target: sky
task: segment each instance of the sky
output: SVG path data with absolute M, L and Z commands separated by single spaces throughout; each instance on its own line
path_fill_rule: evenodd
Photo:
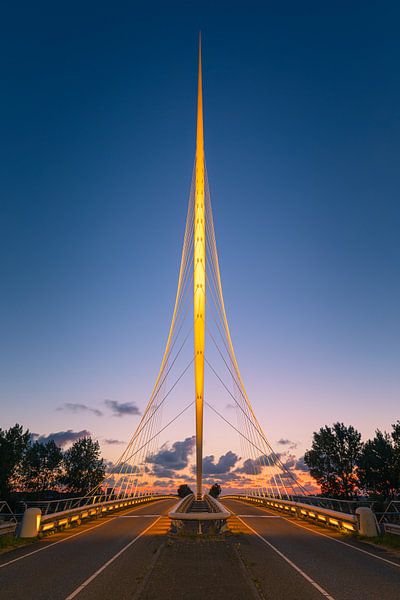
M 197 31 L 202 30 L 206 156 L 226 305 L 236 352 L 255 412 L 274 448 L 291 447 L 298 458 L 310 447 L 313 431 L 339 420 L 355 426 L 366 440 L 378 428 L 389 430 L 400 415 L 400 205 L 400 72 L 399 5 L 395 2 L 152 2 L 93 2 L 45 3 L 16 2 L 3 7 L 0 28 L 0 289 L 0 428 L 19 422 L 43 438 L 54 433 L 65 444 L 87 431 L 100 441 L 105 457 L 114 461 L 137 426 L 158 370 L 172 313 L 195 148 Z M 241 453 L 233 432 L 206 415 L 205 453 L 218 459 L 230 451 Z M 193 435 L 194 420 L 191 416 L 172 425 L 165 438 L 169 448 Z M 191 381 L 175 400 L 176 411 L 191 389 Z

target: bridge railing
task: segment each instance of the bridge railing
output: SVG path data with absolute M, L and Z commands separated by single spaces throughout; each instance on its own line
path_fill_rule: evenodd
M 163 499 L 172 498 L 177 497 L 172 495 L 150 495 L 143 496 L 138 495 L 122 498 L 116 498 L 109 500 L 98 502 L 86 503 L 55 512 L 48 512 L 43 514 L 39 506 L 31 506 L 25 511 L 19 533 L 19 537 L 35 537 L 40 533 L 44 533 L 79 524 L 85 519 L 100 517 L 105 515 L 112 511 L 116 511 L 135 506 L 152 502 Z
M 358 507 L 367 507 L 373 510 L 376 502 L 365 499 L 349 500 L 330 498 L 319 496 L 299 496 L 294 495 L 288 496 L 270 495 L 259 493 L 251 493 L 246 496 L 264 499 L 264 498 L 272 500 L 283 501 L 290 500 L 324 508 L 348 514 L 355 514 Z
M 347 514 L 356 514 L 356 509 L 360 507 L 367 507 L 373 509 L 377 502 L 364 499 L 352 500 L 337 499 L 318 496 L 292 496 L 290 499 L 297 502 L 328 509 Z M 259 495 L 258 497 L 264 497 Z
M 26 501 L 19 502 L 19 512 L 23 512 L 28 508 L 40 508 L 42 515 L 52 514 L 77 508 L 102 503 L 113 500 L 121 500 L 134 497 L 137 498 L 144 498 L 156 495 L 148 493 L 132 495 L 128 496 L 124 494 L 100 494 L 89 496 L 73 497 L 50 500 Z
M 385 512 L 377 514 L 378 519 L 381 527 L 385 533 L 389 533 L 393 535 L 400 535 L 400 500 L 395 500 L 390 502 Z
M 7 502 L 0 500 L 0 536 L 14 533 L 17 524 L 17 520 L 15 515 L 12 511 Z
M 304 520 L 308 520 L 313 522 L 349 532 L 357 532 L 359 527 L 357 515 L 335 510 L 321 506 L 314 505 L 307 502 L 292 500 L 285 500 L 272 497 L 247 495 L 224 495 L 224 500 L 229 498 L 240 500 L 282 512 L 288 515 L 292 515 Z

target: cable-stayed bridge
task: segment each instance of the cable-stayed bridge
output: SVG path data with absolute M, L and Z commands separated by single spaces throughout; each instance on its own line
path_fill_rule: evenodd
M 354 502 L 337 501 L 311 496 L 293 471 L 273 448 L 256 416 L 246 390 L 235 353 L 225 306 L 204 149 L 201 43 L 199 43 L 196 152 L 189 197 L 177 289 L 170 327 L 159 371 L 141 420 L 121 456 L 110 468 L 103 482 L 83 497 L 45 503 L 25 511 L 19 534 L 22 538 L 52 533 L 41 541 L 0 556 L 0 598 L 20 599 L 160 598 L 169 593 L 176 598 L 199 598 L 216 593 L 223 599 L 271 598 L 276 599 L 400 599 L 400 557 L 344 534 L 376 535 L 379 526 L 370 508 Z M 239 439 L 242 466 L 235 474 L 238 493 L 223 496 L 219 504 L 204 492 L 209 479 L 203 456 L 205 407 L 210 416 Z M 195 487 L 194 494 L 177 503 L 176 495 L 157 492 L 156 458 L 163 449 L 162 436 L 185 419 L 196 462 L 189 468 L 170 464 Z M 167 538 L 173 526 L 175 536 L 181 522 L 195 523 L 198 534 L 207 520 L 215 521 L 218 542 L 206 539 L 199 544 L 190 538 Z M 228 401 L 234 409 L 235 419 L 222 410 Z M 190 390 L 178 391 L 185 381 L 190 383 Z
M 205 159 L 204 144 L 201 41 L 199 47 L 196 142 L 196 151 L 189 198 L 176 296 L 170 328 L 158 375 L 142 418 L 126 448 L 113 468 L 109 478 L 101 487 L 106 486 L 112 494 L 118 494 L 124 497 L 151 490 L 151 462 L 156 453 L 161 434 L 186 413 L 195 414 L 195 475 L 197 500 L 203 496 L 203 469 L 204 407 L 239 439 L 247 477 L 238 478 L 238 484 L 243 485 L 241 481 L 251 479 L 249 492 L 256 490 L 268 496 L 287 499 L 304 495 L 305 489 L 271 446 L 256 416 L 245 388 L 234 349 L 225 307 L 208 179 Z M 164 424 L 162 417 L 184 378 L 191 378 L 194 374 L 194 397 L 183 402 Z M 222 402 L 224 406 L 228 402 L 235 408 L 236 420 L 227 418 L 213 401 Z M 204 392 L 206 378 L 217 386 L 208 395 Z

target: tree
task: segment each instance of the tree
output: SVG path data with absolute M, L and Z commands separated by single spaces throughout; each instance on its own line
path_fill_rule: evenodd
M 357 477 L 356 468 L 362 447 L 361 434 L 352 426 L 347 427 L 342 423 L 336 422 L 332 427 L 326 426 L 313 434 L 312 448 L 305 453 L 304 460 L 310 470 L 311 475 L 321 487 L 322 493 L 330 496 L 349 499 L 357 495 Z
M 28 491 L 39 492 L 54 489 L 61 481 L 63 454 L 60 448 L 56 445 L 54 441 L 50 440 L 45 445 L 39 442 L 35 442 L 28 447 L 23 458 L 21 468 L 21 481 L 23 488 Z
M 186 484 L 181 484 L 178 488 L 177 493 L 180 498 L 183 498 L 193 493 L 190 487 Z
M 211 487 L 209 492 L 210 493 L 208 494 L 214 498 L 218 498 L 218 497 L 221 493 L 221 487 L 218 483 L 214 483 Z
M 100 458 L 100 447 L 98 441 L 93 441 L 91 437 L 87 436 L 79 439 L 64 453 L 64 471 L 63 482 L 69 491 L 84 494 L 92 489 L 102 482 L 105 476 L 105 464 L 104 459 Z
M 23 431 L 23 427 L 18 424 L 7 430 L 0 429 L 0 499 L 9 499 L 11 491 L 18 483 L 20 465 L 26 451 L 30 443 L 31 436 L 29 430 Z
M 392 424 L 392 431 L 391 435 L 393 442 L 394 458 L 395 470 L 397 474 L 397 490 L 400 495 L 400 422 L 399 420 L 394 424 Z
M 396 452 L 400 452 L 400 420 L 399 420 L 394 424 L 392 424 L 392 428 L 393 430 L 391 434 L 391 436 L 393 440 L 394 446 Z
M 399 475 L 396 468 L 396 460 L 395 451 L 391 437 L 385 432 L 377 430 L 374 438 L 366 442 L 361 452 L 358 464 L 358 475 L 361 487 L 370 495 L 377 495 L 386 498 L 391 498 L 396 494 L 399 481 Z

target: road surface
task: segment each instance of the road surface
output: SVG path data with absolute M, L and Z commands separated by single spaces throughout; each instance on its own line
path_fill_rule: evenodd
M 400 556 L 328 530 L 235 500 L 222 500 L 233 514 L 229 521 L 231 532 L 212 540 L 207 537 L 167 538 L 169 521 L 166 515 L 177 500 L 159 501 L 124 511 L 45 538 L 31 545 L 0 555 L 0 600 L 156 600 L 167 597 L 176 600 L 203 600 L 216 596 L 221 600 L 252 600 L 256 598 L 274 600 L 400 600 Z
M 84 600 L 91 598 L 98 600 L 105 599 L 116 600 L 131 599 L 141 583 L 152 560 L 169 526 L 169 519 L 165 516 L 176 501 L 172 499 L 153 502 L 147 505 L 121 512 L 54 536 L 45 537 L 41 542 L 0 555 L 0 600 L 70 600 L 77 598 Z
M 400 556 L 328 530 L 239 501 L 228 500 L 223 503 L 236 517 L 231 524 L 232 528 L 247 535 L 243 541 L 241 551 L 265 597 L 277 600 L 309 600 L 325 598 L 337 600 L 400 600 Z

